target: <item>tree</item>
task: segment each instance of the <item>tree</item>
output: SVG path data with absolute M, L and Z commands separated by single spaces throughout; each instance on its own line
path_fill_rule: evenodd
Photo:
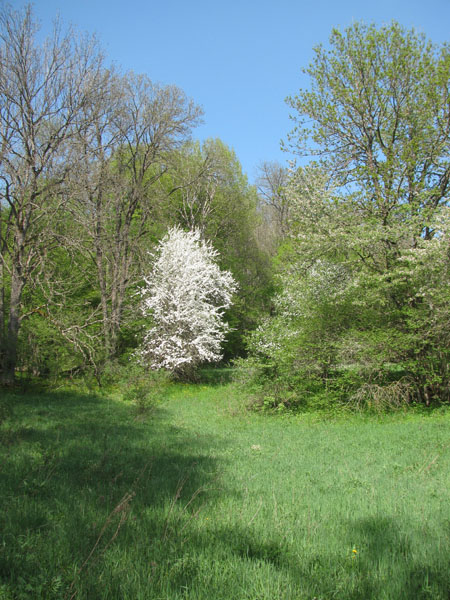
M 174 167 L 170 194 L 173 198 L 174 217 L 180 225 L 192 231 L 197 230 L 204 239 L 207 234 L 207 230 L 215 220 L 216 213 L 220 208 L 221 191 L 232 171 L 230 164 L 233 160 L 232 153 L 220 140 L 205 140 L 202 146 L 199 142 L 185 144 L 173 158 Z
M 291 195 L 297 220 L 296 235 L 297 254 L 303 254 L 303 265 L 324 257 L 347 266 L 353 280 L 354 320 L 341 334 L 340 347 L 341 361 L 368 366 L 377 379 L 385 382 L 392 377 L 392 364 L 397 364 L 397 372 L 413 383 L 412 397 L 429 403 L 431 397 L 445 399 L 449 394 L 448 353 L 447 338 L 438 324 L 448 295 L 447 276 L 449 258 L 447 231 L 450 185 L 450 47 L 438 47 L 413 31 L 407 31 L 395 22 L 379 29 L 372 25 L 355 24 L 342 33 L 333 29 L 328 52 L 321 46 L 315 49 L 315 59 L 306 72 L 311 76 L 311 90 L 301 92 L 289 102 L 298 112 L 298 127 L 289 137 L 301 154 L 312 141 L 311 153 L 319 156 L 321 165 L 336 188 L 334 196 L 324 195 L 322 200 L 303 192 L 301 171 L 293 180 Z M 442 277 L 431 277 L 438 264 Z M 431 267 L 430 256 L 435 257 L 435 267 Z M 425 263 L 431 275 L 425 276 Z
M 131 303 L 127 314 L 126 296 L 139 281 L 146 250 L 154 244 L 154 223 L 159 217 L 157 182 L 166 173 L 171 153 L 184 143 L 201 116 L 201 111 L 178 87 L 154 85 L 146 76 L 129 73 L 123 76 L 113 69 L 106 69 L 95 39 L 77 35 L 70 29 L 65 33 L 56 22 L 52 35 L 40 45 L 37 39 L 38 30 L 30 6 L 20 12 L 4 6 L 0 15 L 0 373 L 5 384 L 13 382 L 20 347 L 27 348 L 20 340 L 20 328 L 26 318 L 46 320 L 41 329 L 32 326 L 25 333 L 28 337 L 39 329 L 57 337 L 76 348 L 83 361 L 93 364 L 118 354 L 120 328 L 136 307 Z
M 227 313 L 227 318 L 232 325 L 232 329 L 224 346 L 225 357 L 232 357 L 245 352 L 243 338 L 247 331 L 254 328 L 261 313 L 266 310 L 271 292 L 272 280 L 272 271 L 269 252 L 261 241 L 263 231 L 263 222 L 255 188 L 249 185 L 240 163 L 233 150 L 229 148 L 219 139 L 207 139 L 201 144 L 197 142 L 185 144 L 173 157 L 171 162 L 172 168 L 166 183 L 170 195 L 169 222 L 179 224 L 183 229 L 199 231 L 202 239 L 209 240 L 219 253 L 219 263 L 222 268 L 231 272 L 238 283 L 238 288 L 233 305 Z
M 346 264 L 340 248 L 340 232 L 334 237 L 338 221 L 334 209 L 336 205 L 325 173 L 316 166 L 311 165 L 297 170 L 286 186 L 285 192 L 289 210 L 289 232 L 279 250 L 276 259 L 277 270 L 275 281 L 277 291 L 272 300 L 272 313 L 263 318 L 258 327 L 246 337 L 250 358 L 247 365 L 260 385 L 265 404 L 308 403 L 311 397 L 332 375 L 338 364 L 338 348 L 341 334 L 355 320 L 351 299 L 353 292 L 352 270 Z
M 268 219 L 273 222 L 275 231 L 275 238 L 282 239 L 288 234 L 289 212 L 289 204 L 286 197 L 286 187 L 289 177 L 288 169 L 273 161 L 264 161 L 259 165 L 258 172 L 258 176 L 256 181 L 259 194 L 263 205 L 268 213 Z
M 375 223 L 379 228 L 385 261 L 396 257 L 407 236 L 412 236 L 408 243 L 413 246 L 420 235 L 430 239 L 435 233 L 428 223 L 430 216 L 440 205 L 447 204 L 450 181 L 450 47 L 446 45 L 439 48 L 414 31 L 408 31 L 395 22 L 378 30 L 374 25 L 354 24 L 342 33 L 334 28 L 330 38 L 330 50 L 316 46 L 314 60 L 306 71 L 311 80 L 311 90 L 301 90 L 298 95 L 287 100 L 296 113 L 297 126 L 288 138 L 297 153 L 319 156 L 323 166 L 348 198 L 352 198 L 355 210 L 363 214 L 364 221 Z M 396 234 L 399 223 L 408 224 L 409 232 L 400 240 Z
M 449 292 L 448 212 L 450 169 L 450 48 L 433 46 L 425 38 L 394 23 L 379 29 L 356 23 L 342 33 L 333 29 L 329 51 L 319 46 L 308 70 L 312 86 L 288 101 L 297 112 L 297 127 L 288 138 L 299 155 L 315 155 L 319 160 L 293 172 L 285 190 L 289 211 L 289 234 L 278 255 L 280 293 L 275 301 L 275 312 L 248 341 L 258 375 L 269 390 L 275 383 L 291 392 L 301 402 L 317 393 L 346 399 L 368 397 L 384 403 L 407 399 L 428 403 L 450 398 L 449 351 L 447 332 Z M 305 390 L 308 379 L 313 384 Z
M 37 29 L 30 7 L 18 12 L 8 7 L 1 10 L 0 18 L 0 275 L 2 287 L 0 293 L 0 351 L 2 378 L 7 384 L 13 381 L 17 358 L 17 347 L 20 324 L 24 317 L 22 300 L 25 287 L 36 278 L 45 265 L 46 248 L 55 243 L 51 228 L 62 209 L 63 201 L 59 190 L 73 164 L 75 158 L 71 152 L 69 142 L 75 135 L 80 119 L 94 99 L 102 96 L 102 58 L 94 41 L 88 38 L 77 39 L 70 30 L 63 35 L 57 22 L 50 38 L 40 47 L 36 40 Z
M 154 369 L 164 368 L 180 376 L 191 376 L 197 366 L 205 362 L 218 362 L 221 358 L 221 345 L 229 328 L 223 318 L 224 312 L 231 304 L 233 295 L 237 287 L 230 272 L 220 270 L 216 263 L 218 254 L 208 242 L 202 240 L 199 231 L 185 232 L 177 227 L 170 229 L 159 245 L 151 275 L 145 278 L 145 286 L 142 290 L 142 310 L 144 315 L 153 319 L 153 326 L 146 332 L 140 354 L 141 360 Z
M 110 79 L 108 94 L 94 109 L 94 118 L 88 118 L 79 132 L 78 145 L 81 155 L 92 160 L 85 160 L 82 167 L 72 173 L 71 208 L 80 227 L 79 236 L 86 239 L 82 247 L 93 256 L 100 295 L 105 356 L 114 359 L 118 349 L 118 338 L 126 309 L 125 302 L 127 291 L 140 280 L 144 259 L 150 243 L 149 237 L 159 212 L 159 193 L 155 184 L 167 172 L 171 154 L 188 138 L 192 127 L 199 123 L 202 110 L 185 96 L 184 92 L 175 86 L 160 86 L 153 83 L 146 76 L 129 73 L 122 77 L 115 76 Z

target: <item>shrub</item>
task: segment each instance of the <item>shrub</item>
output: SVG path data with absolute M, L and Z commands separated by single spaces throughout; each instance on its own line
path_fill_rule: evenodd
M 170 374 L 163 370 L 146 372 L 142 369 L 134 373 L 122 386 L 122 397 L 124 401 L 134 404 L 139 415 L 147 414 L 153 411 L 162 399 L 167 390 L 170 379 Z

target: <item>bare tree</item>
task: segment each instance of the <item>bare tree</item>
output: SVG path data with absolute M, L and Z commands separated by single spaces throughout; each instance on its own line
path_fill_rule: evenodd
M 277 162 L 267 161 L 261 163 L 258 169 L 258 176 L 256 182 L 259 195 L 263 203 L 268 209 L 268 216 L 270 221 L 274 222 L 276 235 L 278 237 L 285 237 L 288 232 L 289 206 L 286 194 L 286 185 L 288 181 L 288 170 Z
M 217 211 L 217 193 L 232 176 L 230 172 L 230 161 L 232 157 L 229 150 L 218 140 L 205 140 L 202 146 L 198 143 L 186 145 L 178 154 L 176 158 L 174 181 L 175 185 L 170 194 L 178 192 L 180 197 L 177 218 L 182 226 L 192 231 L 198 230 L 204 240 L 206 236 L 206 229 L 211 220 L 213 213 Z
M 22 297 L 25 286 L 30 283 L 43 267 L 44 248 L 53 241 L 46 226 L 51 222 L 50 216 L 61 210 L 63 198 L 59 193 L 60 186 L 65 180 L 75 158 L 71 152 L 69 143 L 76 133 L 80 118 L 86 116 L 86 109 L 102 92 L 102 58 L 93 39 L 76 37 L 72 31 L 63 33 L 57 22 L 51 35 L 42 46 L 36 42 L 37 26 L 30 7 L 17 11 L 6 6 L 0 14 L 0 261 L 2 273 L 0 300 L 0 345 L 2 378 L 5 383 L 13 382 L 17 358 L 17 341 L 21 321 L 24 317 Z
M 123 321 L 126 292 L 141 277 L 143 256 L 148 248 L 148 232 L 158 210 L 158 191 L 155 184 L 168 169 L 170 154 L 187 139 L 191 129 L 200 121 L 201 111 L 177 86 L 156 86 L 145 76 L 129 73 L 123 77 L 111 76 L 109 96 L 104 110 L 101 106 L 95 111 L 99 118 L 86 121 L 87 125 L 79 131 L 79 143 L 82 153 L 89 160 L 84 160 L 82 169 L 74 173 L 74 213 L 82 228 L 81 236 L 87 238 L 83 245 L 93 259 L 100 293 L 105 353 L 108 358 L 116 353 L 118 334 Z M 106 100 L 100 99 L 102 105 Z

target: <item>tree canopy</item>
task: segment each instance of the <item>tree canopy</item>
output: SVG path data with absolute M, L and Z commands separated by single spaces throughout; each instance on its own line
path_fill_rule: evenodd
M 317 156 L 333 180 L 349 194 L 355 194 L 357 201 L 368 216 L 374 215 L 385 225 L 400 219 L 414 220 L 420 214 L 414 235 L 428 235 L 433 234 L 424 222 L 436 207 L 447 202 L 450 179 L 449 145 L 450 123 L 450 48 L 446 45 L 438 47 L 414 31 L 409 31 L 394 22 L 390 25 L 378 28 L 374 25 L 355 24 L 344 31 L 333 30 L 330 39 L 330 48 L 316 47 L 313 63 L 306 69 L 312 87 L 287 100 L 294 110 L 297 126 L 288 138 L 297 152 Z

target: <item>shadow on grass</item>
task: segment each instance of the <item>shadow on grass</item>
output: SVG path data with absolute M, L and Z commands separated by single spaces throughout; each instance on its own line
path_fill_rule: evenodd
M 421 551 L 419 525 L 378 515 L 341 524 L 341 544 L 315 547 L 313 540 L 304 544 L 285 541 L 288 531 L 265 530 L 253 516 L 242 522 L 235 513 L 229 515 L 229 526 L 215 525 L 213 520 L 196 521 L 204 501 L 214 507 L 219 495 L 239 493 L 230 481 L 230 489 L 219 488 L 216 461 L 210 457 L 218 441 L 210 437 L 171 425 L 163 407 L 143 421 L 139 420 L 132 406 L 103 397 L 70 392 L 16 396 L 13 417 L 1 428 L 0 521 L 0 596 L 1 600 L 31 599 L 60 600 L 64 598 L 89 599 L 206 598 L 278 599 L 315 598 L 435 600 L 449 600 L 450 570 L 448 549 L 429 544 Z M 306 527 L 294 532 L 298 540 L 306 537 Z M 358 549 L 354 558 L 351 547 Z
M 247 562 L 249 571 L 254 572 L 255 567 L 264 565 L 282 581 L 286 581 L 291 591 L 282 597 L 317 598 L 344 598 L 348 600 L 377 600 L 381 598 L 395 600 L 448 600 L 450 596 L 450 554 L 445 544 L 441 549 L 436 539 L 436 545 L 420 546 L 420 531 L 415 530 L 413 525 L 404 520 L 400 526 L 394 518 L 373 517 L 348 523 L 342 539 L 342 548 L 338 550 L 311 547 L 298 556 L 281 535 L 270 538 L 263 531 L 236 528 L 217 532 L 217 536 L 239 559 Z M 271 598 L 268 589 L 264 597 Z
M 355 557 L 358 586 L 354 594 L 347 596 L 351 599 L 356 600 L 362 597 L 369 598 L 380 598 L 387 589 L 390 593 L 385 596 L 391 598 L 402 598 L 414 600 L 437 599 L 447 600 L 450 596 L 450 555 L 447 548 L 443 554 L 437 539 L 433 545 L 427 544 L 424 538 L 425 532 L 419 532 L 415 526 L 407 521 L 400 522 L 391 517 L 374 516 L 350 523 L 351 539 L 360 541 L 361 552 Z
M 215 442 L 202 436 L 192 436 L 168 423 L 163 409 L 158 409 L 144 420 L 138 418 L 132 406 L 103 397 L 72 392 L 14 395 L 13 417 L 4 422 L 0 432 L 0 498 L 3 509 L 0 515 L 0 598 L 64 598 L 76 593 L 78 598 L 114 597 L 100 583 L 107 556 L 115 555 L 121 566 L 116 573 L 133 568 L 129 556 L 156 564 L 164 547 L 168 547 L 188 523 L 192 521 L 205 498 L 216 494 L 216 465 L 206 452 Z

